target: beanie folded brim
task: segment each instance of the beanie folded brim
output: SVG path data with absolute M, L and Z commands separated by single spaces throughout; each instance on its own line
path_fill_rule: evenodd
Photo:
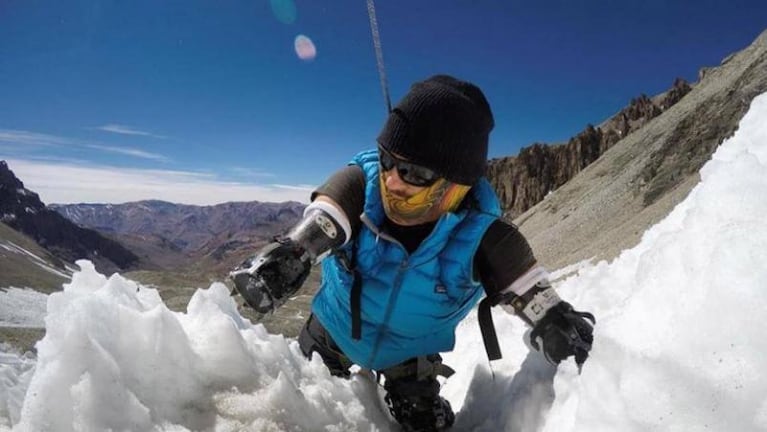
M 450 181 L 459 184 L 471 185 L 485 175 L 489 134 L 495 124 L 488 104 L 479 88 L 469 83 L 444 75 L 439 75 L 413 85 L 409 92 L 391 112 L 377 140 L 380 145 L 390 152 L 413 162 L 431 168 Z

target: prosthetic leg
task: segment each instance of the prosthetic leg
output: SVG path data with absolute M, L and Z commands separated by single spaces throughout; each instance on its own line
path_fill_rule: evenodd
M 454 424 L 455 416 L 449 402 L 439 395 L 440 385 L 436 377 L 440 375 L 447 377 L 453 374 L 453 370 L 441 362 L 441 357 L 437 354 L 412 359 L 400 365 L 381 371 L 385 378 L 384 387 L 387 393 L 385 400 L 393 417 L 399 422 L 404 431 L 411 432 L 444 431 Z

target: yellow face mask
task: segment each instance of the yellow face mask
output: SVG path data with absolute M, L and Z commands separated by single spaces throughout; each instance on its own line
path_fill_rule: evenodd
M 388 218 L 396 224 L 408 226 L 416 225 L 436 220 L 445 213 L 455 211 L 472 186 L 451 183 L 443 178 L 438 179 L 434 184 L 408 198 L 399 197 L 389 192 L 385 183 L 385 175 L 381 171 L 379 178 L 383 207 Z

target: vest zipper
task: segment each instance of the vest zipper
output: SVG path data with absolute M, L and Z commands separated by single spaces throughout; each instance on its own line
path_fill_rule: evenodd
M 375 343 L 374 343 L 369 362 L 372 365 L 376 357 L 380 347 L 384 333 L 388 330 L 388 323 L 389 321 L 401 289 L 404 273 L 408 267 L 408 260 L 406 259 L 401 262 L 396 275 L 392 292 L 387 303 L 387 308 L 385 313 L 383 322 L 379 328 Z
M 364 213 L 360 216 L 360 220 L 378 237 L 383 238 L 398 245 L 407 252 L 402 244 L 396 239 L 385 232 L 379 230 L 378 228 L 367 215 Z
M 372 365 L 376 357 L 380 347 L 384 333 L 388 328 L 388 324 L 401 288 L 403 276 L 409 265 L 409 261 L 407 257 L 400 263 L 393 285 L 392 292 L 387 303 L 387 308 L 385 312 L 384 319 L 380 326 L 374 343 L 371 352 L 369 359 L 368 364 Z M 369 218 L 363 213 L 361 217 L 362 222 L 377 236 L 398 245 L 408 256 L 407 251 L 401 243 L 391 236 L 384 232 L 381 232 Z

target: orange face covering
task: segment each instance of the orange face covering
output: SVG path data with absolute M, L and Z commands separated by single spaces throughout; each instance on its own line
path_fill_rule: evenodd
M 444 213 L 455 211 L 472 186 L 452 183 L 442 178 L 418 193 L 408 198 L 402 198 L 389 192 L 385 184 L 385 177 L 383 171 L 379 176 L 383 206 L 387 217 L 395 223 L 408 226 L 420 224 L 436 220 Z

